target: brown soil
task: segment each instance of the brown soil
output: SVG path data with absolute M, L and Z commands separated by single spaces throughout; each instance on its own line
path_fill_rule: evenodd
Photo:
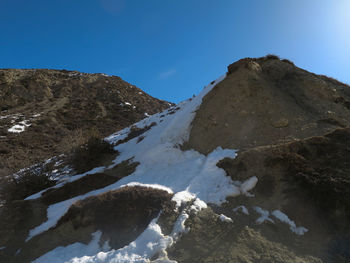
M 137 238 L 144 230 L 153 218 L 157 217 L 161 210 L 166 207 L 174 208 L 174 204 L 170 201 L 172 196 L 164 191 L 155 189 L 140 187 L 126 187 L 120 189 L 96 196 L 90 197 L 74 204 L 60 220 L 57 226 L 35 237 L 24 244 L 20 253 L 13 258 L 13 262 L 28 262 L 59 246 L 66 246 L 76 242 L 89 243 L 91 239 L 91 234 L 98 230 L 102 232 L 101 245 L 106 241 L 109 241 L 109 245 L 115 249 L 121 248 Z
M 85 143 L 88 138 L 88 131 L 95 126 L 101 136 L 106 136 L 138 121 L 145 117 L 145 112 L 153 114 L 169 107 L 169 103 L 153 98 L 136 87 L 115 76 L 107 76 L 100 74 L 87 74 L 74 71 L 38 69 L 29 70 L 2 69 L 0 73 L 0 117 L 15 114 L 23 114 L 15 120 L 15 124 L 23 120 L 30 120 L 31 126 L 24 132 L 17 134 L 7 132 L 7 129 L 14 125 L 13 118 L 0 118 L 0 174 L 6 175 L 21 168 L 26 167 L 50 157 L 70 150 L 76 146 Z M 128 101 L 132 106 L 120 104 Z M 32 118 L 36 114 L 42 114 L 38 117 Z
M 232 64 L 228 68 L 228 76 L 205 96 L 193 122 L 189 140 L 185 147 L 194 149 L 202 153 L 207 154 L 219 146 L 227 148 L 244 150 L 253 147 L 281 143 L 314 136 L 321 135 L 340 127 L 346 127 L 350 125 L 350 110 L 347 106 L 350 102 L 350 87 L 327 77 L 316 75 L 296 67 L 289 63 L 275 58 L 244 59 Z

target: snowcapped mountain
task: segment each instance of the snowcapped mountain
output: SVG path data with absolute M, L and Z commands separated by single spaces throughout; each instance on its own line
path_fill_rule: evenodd
M 257 59 L 243 59 L 229 66 L 226 74 L 209 84 L 199 95 L 146 118 L 105 138 L 117 153 L 110 162 L 80 174 L 60 176 L 55 185 L 2 208 L 0 219 L 0 259 L 9 262 L 225 262 L 349 262 L 350 236 L 350 176 L 350 127 L 350 87 L 332 79 L 307 72 L 294 66 L 291 62 L 271 56 Z

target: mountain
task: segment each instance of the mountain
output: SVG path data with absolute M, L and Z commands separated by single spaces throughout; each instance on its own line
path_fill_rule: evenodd
M 256 263 L 261 262 L 291 263 L 350 262 L 350 126 L 350 87 L 331 78 L 310 73 L 295 66 L 292 62 L 269 55 L 261 58 L 246 58 L 231 64 L 224 75 L 211 83 L 198 95 L 138 122 L 105 138 L 104 142 L 112 146 L 114 151 L 101 163 L 82 173 L 63 174 L 63 170 L 57 169 L 54 185 L 24 198 L 6 203 L 0 211 L 0 260 L 6 262 L 222 262 Z M 53 168 L 61 166 L 52 158 L 44 163 L 52 163 Z
M 1 69 L 0 75 L 0 173 L 6 174 L 42 161 L 48 158 L 71 150 L 74 146 L 78 146 L 86 141 L 89 135 L 89 131 L 93 130 L 101 136 L 105 136 L 113 132 L 126 127 L 150 115 L 163 110 L 171 105 L 166 102 L 153 98 L 138 88 L 124 81 L 119 77 L 102 74 L 88 74 L 75 71 L 39 69 L 28 70 L 10 69 Z

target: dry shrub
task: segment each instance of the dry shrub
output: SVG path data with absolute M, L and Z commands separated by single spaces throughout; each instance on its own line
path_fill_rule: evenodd
M 18 148 L 16 151 L 16 155 L 2 156 L 1 155 L 0 164 L 0 179 L 6 176 L 8 176 L 16 172 L 20 169 L 25 167 L 29 167 L 31 165 L 27 158 L 24 157 L 30 154 L 29 150 Z M 22 157 L 21 164 L 20 168 L 18 165 L 18 156 Z
M 4 177 L 0 179 L 0 199 L 8 202 L 16 200 L 22 200 L 26 197 L 54 185 L 55 181 L 50 179 L 50 173 L 48 172 L 48 168 L 43 165 L 23 171 L 19 173 Z
M 111 161 L 115 155 L 115 151 L 112 145 L 102 139 L 95 136 L 91 136 L 87 143 L 81 146 L 76 147 L 72 152 L 67 162 L 75 169 L 77 173 L 83 173 L 92 169 L 99 166 L 104 165 L 107 161 Z
M 83 132 L 84 131 L 80 128 L 69 132 L 69 134 L 67 136 L 63 137 L 63 138 L 60 143 L 58 148 L 59 150 L 59 152 L 69 152 L 81 145 L 86 143 L 88 139 L 84 136 Z

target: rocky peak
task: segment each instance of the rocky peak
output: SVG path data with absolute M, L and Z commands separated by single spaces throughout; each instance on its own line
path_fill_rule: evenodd
M 254 59 L 250 58 L 242 59 L 228 66 L 228 72 L 226 78 L 212 89 L 204 98 L 193 122 L 188 147 L 196 149 L 203 153 L 209 153 L 219 145 L 226 148 L 245 149 L 252 147 L 281 143 L 323 134 L 340 127 L 350 126 L 350 87 L 333 79 L 308 72 L 295 66 L 292 62 L 270 55 L 266 57 Z

